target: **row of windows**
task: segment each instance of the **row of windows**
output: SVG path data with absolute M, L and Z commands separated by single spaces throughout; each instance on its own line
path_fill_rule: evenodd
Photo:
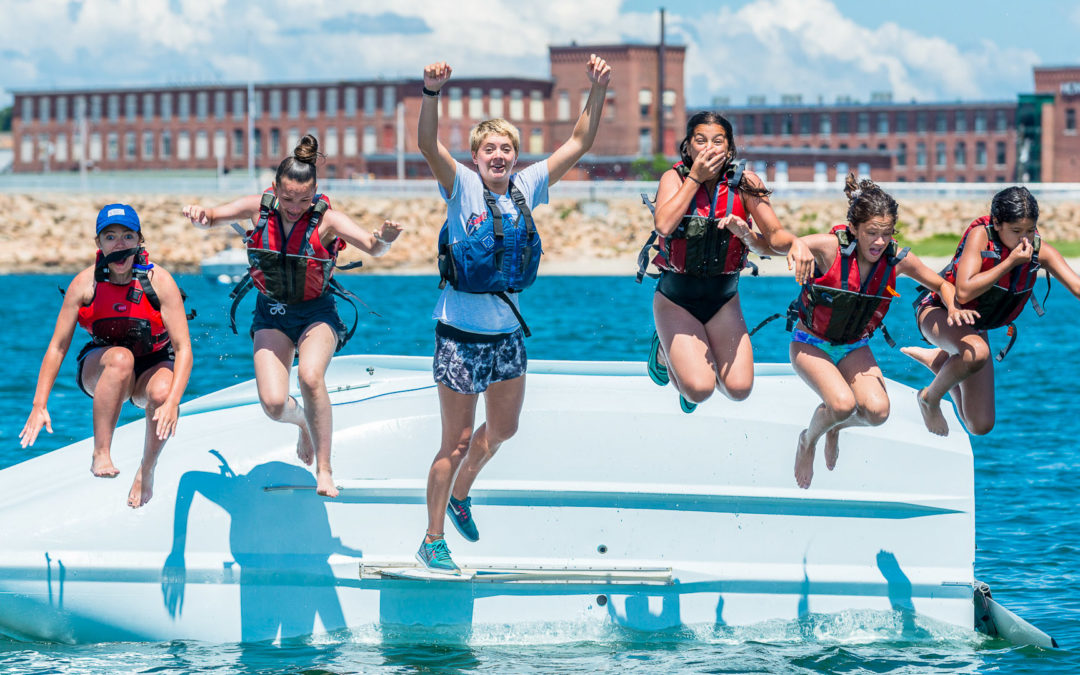
M 872 127 L 875 134 L 906 133 L 912 130 L 918 133 L 928 132 L 933 119 L 933 131 L 937 133 L 965 133 L 970 129 L 978 133 L 987 132 L 991 111 L 983 110 L 959 111 L 938 111 L 931 115 L 931 111 L 893 112 L 787 113 L 765 114 L 741 114 L 736 132 L 742 136 L 765 135 L 794 135 L 811 135 L 815 133 L 822 135 L 855 133 L 869 136 Z M 994 132 L 1008 131 L 1008 116 L 1005 110 L 994 110 L 993 115 Z
M 967 166 L 969 156 L 967 145 L 964 141 L 958 141 L 953 144 L 951 156 L 951 166 L 958 167 L 963 167 Z M 945 142 L 939 141 L 934 143 L 933 149 L 934 155 L 934 166 L 938 168 L 950 166 L 950 154 Z M 928 144 L 921 141 L 915 144 L 914 153 L 914 166 L 920 168 L 928 166 Z M 977 141 L 974 146 L 973 166 L 982 167 L 987 165 L 987 144 L 983 141 Z M 1007 159 L 1007 147 L 1005 141 L 999 141 L 994 144 L 994 163 L 997 167 L 1006 165 Z M 909 157 L 907 143 L 902 142 L 897 145 L 896 164 L 899 168 L 908 165 Z
M 87 159 L 95 161 L 103 159 L 147 160 L 176 158 L 180 160 L 234 157 L 246 157 L 246 132 L 238 127 L 228 134 L 223 129 L 213 133 L 211 155 L 211 136 L 207 131 L 145 132 L 110 133 L 103 135 L 91 132 L 87 137 Z M 396 146 L 396 132 L 392 126 L 384 127 L 381 142 L 376 126 L 366 126 L 359 134 L 356 127 L 346 127 L 340 137 L 338 128 L 309 131 L 320 137 L 320 150 L 331 158 L 340 155 L 352 157 L 393 151 Z M 78 136 L 73 136 L 69 148 L 68 135 L 61 133 L 51 137 L 46 134 L 22 136 L 20 148 L 20 161 L 24 163 L 58 161 L 81 161 L 82 144 Z M 252 139 L 255 157 L 278 157 L 285 148 L 294 148 L 301 135 L 299 128 L 289 128 L 283 147 L 280 128 L 270 128 L 268 143 L 264 143 L 263 130 L 256 128 Z M 468 137 L 460 127 L 452 127 L 448 145 L 451 150 L 468 150 Z M 528 152 L 538 154 L 544 152 L 543 129 L 533 128 L 527 140 Z

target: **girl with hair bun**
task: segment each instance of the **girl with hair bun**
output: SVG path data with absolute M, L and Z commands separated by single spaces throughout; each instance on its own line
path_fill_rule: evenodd
M 853 173 L 847 176 L 845 188 L 849 203 L 846 223 L 835 226 L 830 232 L 801 237 L 814 256 L 815 271 L 789 309 L 789 322 L 794 324 L 789 352 L 794 371 L 823 399 L 799 437 L 794 466 L 797 485 L 805 489 L 811 485 L 817 442 L 824 435 L 826 468 L 835 468 L 839 451 L 839 431 L 850 426 L 879 426 L 888 418 L 890 405 L 881 371 L 867 342 L 880 325 L 895 292 L 897 274 L 905 274 L 938 293 L 948 311 L 942 319 L 952 327 L 974 322 L 974 313 L 954 307 L 955 287 L 932 270 L 906 249 L 898 250 L 893 239 L 898 212 L 897 202 L 869 178 L 857 182 Z
M 1039 269 L 1044 268 L 1064 285 L 1073 295 L 1080 298 L 1080 278 L 1055 248 L 1042 241 L 1037 229 L 1039 206 L 1033 195 L 1025 187 L 1010 187 L 993 196 L 989 215 L 974 220 L 964 232 L 952 260 L 941 274 L 956 286 L 956 301 L 977 316 L 976 322 L 957 325 L 948 323 L 940 294 L 930 292 L 916 307 L 916 316 L 922 336 L 934 347 L 905 347 L 902 351 L 935 373 L 931 384 L 918 392 L 918 403 L 927 428 L 937 435 L 948 435 L 949 429 L 940 407 L 944 394 L 951 393 L 959 417 L 972 435 L 988 434 L 995 424 L 994 372 L 987 330 L 1008 325 L 1012 341 L 1016 338 L 1015 320 L 1029 300 L 1041 316 L 1042 309 L 1033 293 Z M 1001 361 L 1012 345 L 1011 341 L 997 356 Z
M 299 426 L 297 456 L 308 466 L 316 461 L 317 493 L 334 498 L 339 493 L 333 481 L 330 459 L 332 430 L 331 407 L 324 377 L 331 358 L 351 335 L 338 315 L 334 295 L 347 295 L 332 277 L 338 254 L 348 243 L 376 257 L 384 255 L 403 228 L 387 219 L 375 233 L 362 228 L 341 211 L 332 210 L 327 195 L 317 194 L 316 161 L 319 155 L 317 138 L 309 134 L 301 138 L 292 155 L 279 163 L 273 185 L 261 195 L 252 195 L 209 209 L 196 205 L 184 206 L 183 213 L 194 225 L 206 228 L 246 218 L 252 224 L 245 237 L 250 265 L 248 276 L 233 293 L 241 297 L 252 286 L 259 291 L 250 332 L 253 338 L 255 375 L 261 407 L 271 419 Z M 303 407 L 289 393 L 289 377 L 294 355 L 298 355 L 298 377 L 303 400 Z
M 805 245 L 782 227 L 769 201 L 770 192 L 759 177 L 741 168 L 730 122 L 718 113 L 705 111 L 695 114 L 687 121 L 686 134 L 679 147 L 681 160 L 661 176 L 655 200 L 654 227 L 658 242 L 653 263 L 661 270 L 653 301 L 655 331 L 648 359 L 648 375 L 660 387 L 672 380 L 679 393 L 681 410 L 690 413 L 717 389 L 732 400 L 742 400 L 749 396 L 753 383 L 753 352 L 739 300 L 738 287 L 747 252 L 786 255 L 799 283 L 809 276 L 813 260 Z

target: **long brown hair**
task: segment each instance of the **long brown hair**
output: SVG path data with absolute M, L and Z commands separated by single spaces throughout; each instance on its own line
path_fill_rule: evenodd
M 688 118 L 686 129 L 686 135 L 679 145 L 679 151 L 682 162 L 688 171 L 692 167 L 693 161 L 689 154 L 690 141 L 696 128 L 702 125 L 717 124 L 723 128 L 727 140 L 729 151 L 729 157 L 721 168 L 720 175 L 723 176 L 733 165 L 738 153 L 734 138 L 732 124 L 722 114 L 711 111 L 701 111 Z M 763 185 L 757 186 L 750 185 L 745 173 L 741 178 L 738 188 L 740 192 L 760 198 L 768 197 L 772 192 Z
M 844 192 L 849 201 L 849 207 L 847 213 L 847 220 L 850 225 L 857 228 L 860 224 L 864 223 L 877 216 L 889 217 L 895 226 L 898 216 L 898 202 L 870 179 L 857 180 L 853 171 L 846 176 Z

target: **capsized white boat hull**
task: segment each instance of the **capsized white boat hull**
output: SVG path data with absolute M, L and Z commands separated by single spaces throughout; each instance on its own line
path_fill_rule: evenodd
M 295 456 L 295 430 L 264 417 L 251 381 L 184 404 L 179 430 L 159 461 L 152 502 L 136 511 L 124 505 L 130 478 L 138 466 L 144 426 L 140 420 L 117 430 L 113 455 L 123 474 L 116 480 L 94 479 L 87 472 L 92 446 L 88 439 L 0 472 L 0 632 L 16 638 L 68 642 L 187 639 L 223 642 L 273 639 L 361 626 L 441 625 L 467 632 L 480 626 L 563 624 L 653 630 L 691 626 L 739 625 L 849 610 L 893 610 L 971 629 L 974 544 L 973 466 L 970 445 L 950 409 L 950 437 L 931 436 L 922 425 L 911 388 L 889 381 L 892 415 L 882 427 L 844 430 L 837 470 L 826 471 L 820 452 L 811 489 L 797 489 L 792 472 L 796 439 L 818 401 L 787 365 L 758 365 L 753 395 L 737 404 L 715 395 L 690 416 L 680 412 L 676 391 L 651 384 L 639 363 L 532 361 L 520 428 L 485 469 L 471 494 L 481 540 L 466 543 L 448 522 L 448 544 L 465 573 L 456 579 L 418 571 L 413 557 L 426 528 L 425 478 L 439 440 L 438 404 L 427 357 L 350 356 L 334 359 L 327 376 L 334 414 L 334 472 L 343 493 L 334 501 L 315 495 L 313 474 Z

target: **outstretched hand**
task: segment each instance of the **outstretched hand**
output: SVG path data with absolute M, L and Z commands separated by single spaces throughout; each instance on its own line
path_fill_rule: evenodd
M 591 54 L 587 66 L 587 74 L 590 82 L 604 86 L 609 85 L 611 74 L 611 66 L 602 58 L 595 54 Z
M 375 233 L 377 237 L 388 244 L 396 240 L 402 231 L 403 229 L 402 225 L 393 220 L 386 219 L 379 230 Z
M 450 78 L 452 73 L 452 68 L 445 62 L 437 62 L 424 67 L 424 87 L 430 90 L 438 92 Z
M 200 227 L 207 228 L 211 226 L 211 219 L 207 210 L 201 206 L 197 205 L 186 205 L 182 211 L 183 215 L 189 219 L 193 225 Z
M 35 405 L 19 435 L 22 449 L 33 445 L 43 425 L 49 434 L 53 434 L 50 415 L 45 407 Z

